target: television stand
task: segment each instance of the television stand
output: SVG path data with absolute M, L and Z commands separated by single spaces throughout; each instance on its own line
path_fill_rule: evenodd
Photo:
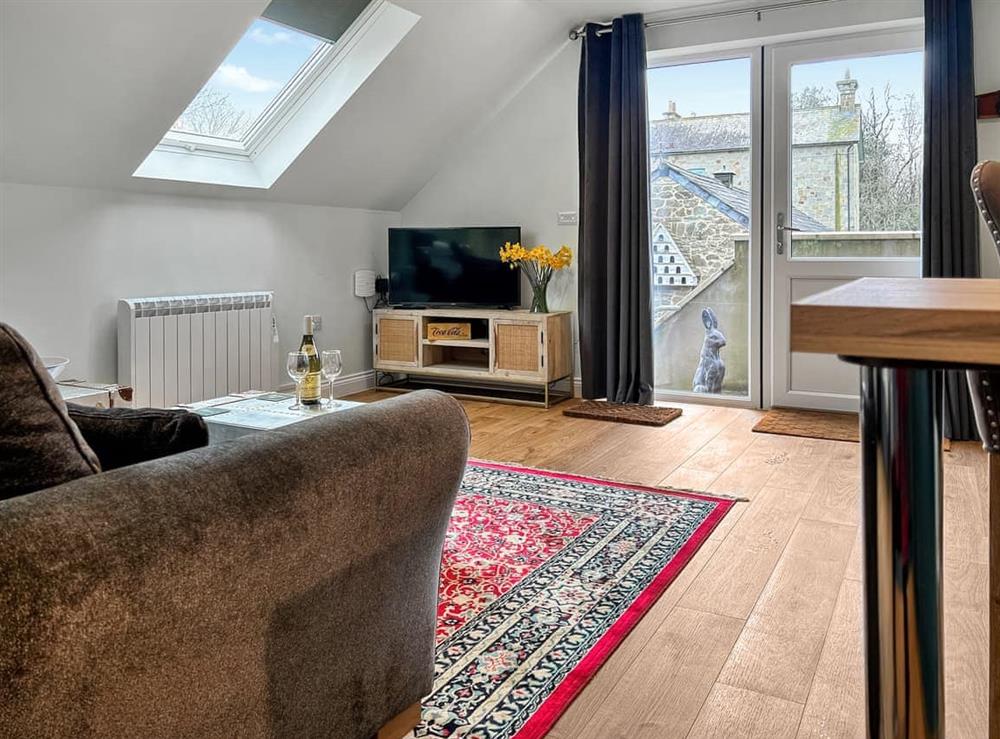
M 571 396 L 573 363 L 571 316 L 569 312 L 535 313 L 523 310 L 461 308 L 415 309 L 375 309 L 373 316 L 373 364 L 376 374 L 376 388 L 402 392 L 431 387 L 461 397 L 549 407 L 553 403 Z M 470 324 L 471 332 L 468 338 L 436 340 L 429 338 L 428 325 L 437 322 Z

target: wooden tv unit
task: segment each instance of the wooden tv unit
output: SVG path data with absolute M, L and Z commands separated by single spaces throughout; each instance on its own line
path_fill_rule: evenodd
M 429 387 L 439 389 L 457 396 L 545 406 L 571 396 L 573 363 L 571 314 L 567 312 L 533 313 L 526 310 L 506 310 L 445 308 L 441 309 L 380 309 L 373 312 L 373 364 L 376 376 L 376 387 L 387 390 L 406 391 Z M 472 336 L 467 339 L 428 339 L 428 323 L 470 323 Z M 566 383 L 569 389 L 557 391 L 557 383 Z

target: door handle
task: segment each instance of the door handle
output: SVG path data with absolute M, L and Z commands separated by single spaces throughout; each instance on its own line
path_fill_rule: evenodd
M 785 225 L 785 214 L 779 211 L 776 215 L 776 253 L 780 255 L 784 253 L 784 244 L 785 232 L 801 231 L 801 229 L 791 226 Z

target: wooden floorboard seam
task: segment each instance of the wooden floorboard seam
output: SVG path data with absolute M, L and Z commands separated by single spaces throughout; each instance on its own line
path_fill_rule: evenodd
M 802 708 L 796 728 L 796 737 L 801 730 L 803 720 L 805 717 L 805 708 L 813 694 L 817 679 L 819 662 L 822 658 L 823 653 L 831 637 L 831 628 L 837 605 L 836 600 L 834 606 L 831 610 L 830 618 L 827 622 L 823 640 L 819 652 L 819 657 L 817 662 L 817 666 L 812 673 L 805 701 L 801 704 Z M 840 578 L 842 583 L 850 563 L 850 555 L 845 566 L 844 575 Z
M 698 708 L 698 710 L 695 715 L 695 720 L 685 733 L 685 737 L 690 737 L 697 725 L 697 719 L 701 714 L 707 704 L 713 690 L 709 689 Z M 727 659 L 723 660 L 716 674 L 712 683 L 712 686 L 720 684 L 726 685 L 729 687 L 740 687 L 726 684 L 719 679 L 728 661 L 728 656 Z M 730 656 L 732 653 L 732 649 L 735 649 L 735 643 L 733 647 L 730 651 Z M 746 619 L 743 619 L 744 627 L 746 623 Z M 688 608 L 687 610 L 700 610 Z M 720 614 L 712 614 L 716 616 Z M 705 613 L 705 611 L 700 612 Z
M 627 664 L 621 675 L 613 682 L 608 690 L 607 694 L 597 705 L 595 712 L 596 715 L 600 710 L 613 693 L 622 680 L 628 673 L 628 668 L 632 666 L 641 654 L 643 649 L 649 642 L 656 632 L 656 628 L 650 630 L 649 636 L 637 650 L 632 658 Z M 676 593 L 676 599 L 674 605 L 665 612 L 657 625 L 657 627 L 665 621 L 677 608 L 677 604 L 682 598 L 684 594 L 690 587 L 693 579 Z M 662 483 L 668 476 L 685 463 L 681 462 L 668 473 L 660 482 Z M 724 541 L 732 531 L 732 527 L 730 527 L 723 536 L 722 540 Z M 719 474 L 721 475 L 732 463 L 731 461 Z M 723 661 L 719 668 L 719 673 L 715 676 L 717 677 L 725 663 L 725 661 Z M 727 517 L 732 514 L 735 506 L 727 513 Z M 725 427 L 722 427 L 713 438 L 723 431 Z M 685 460 L 697 453 L 697 450 L 687 457 Z M 746 504 L 738 501 L 736 505 L 746 505 Z M 712 614 L 710 615 L 725 616 L 725 614 Z M 709 696 L 706 693 L 705 700 L 706 702 Z M 664 486 L 658 483 L 657 487 L 662 487 Z M 699 713 L 704 704 L 704 703 L 699 708 Z M 737 415 L 733 420 L 735 421 L 738 417 Z M 699 610 L 697 609 L 687 609 L 690 610 Z M 689 727 L 688 733 L 690 733 L 690 729 Z M 712 493 L 705 493 L 710 495 Z M 705 611 L 700 612 L 705 613 Z
M 553 727 L 551 739 L 864 739 L 863 645 L 860 641 L 862 554 L 859 517 L 853 511 L 860 493 L 859 458 L 854 444 L 757 434 L 748 430 L 758 412 L 683 404 L 685 415 L 660 430 L 562 417 L 563 404 L 548 410 L 465 402 L 470 411 L 473 456 L 626 482 L 750 498 L 733 506 L 690 561 Z M 985 566 L 986 456 L 976 443 L 956 443 L 944 457 L 945 620 L 946 704 L 950 739 L 981 739 L 987 734 L 985 636 L 988 624 Z M 380 400 L 395 396 L 370 392 L 357 399 Z

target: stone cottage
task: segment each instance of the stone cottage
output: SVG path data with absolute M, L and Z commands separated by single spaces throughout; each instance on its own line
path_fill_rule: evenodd
M 860 106 L 856 101 L 857 82 L 847 73 L 837 84 L 840 101 L 835 105 L 792 110 L 792 205 L 824 224 L 826 230 L 857 230 L 859 220 L 859 181 Z M 749 113 L 680 117 L 672 101 L 662 118 L 650 122 L 650 153 L 652 170 L 668 162 L 696 174 L 731 173 L 732 184 L 737 188 L 749 191 L 751 122 Z
M 696 288 L 706 289 L 711 281 L 733 264 L 737 240 L 746 240 L 750 223 L 751 200 L 749 191 L 735 187 L 733 173 L 721 172 L 708 176 L 684 169 L 670 162 L 664 162 L 652 172 L 650 200 L 651 205 L 654 299 L 658 311 L 677 307 Z M 825 225 L 795 207 L 792 213 L 792 226 L 808 232 L 828 231 Z

